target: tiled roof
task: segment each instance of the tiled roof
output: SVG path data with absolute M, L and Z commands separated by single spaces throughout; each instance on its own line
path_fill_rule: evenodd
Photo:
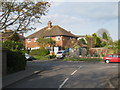
M 45 37 L 58 36 L 65 36 L 76 37 L 78 37 L 68 31 L 64 29 L 57 25 L 54 25 L 56 26 L 52 26 L 51 28 L 46 27 L 28 36 L 25 38 L 38 38 Z
M 10 37 L 12 34 L 13 36 L 14 31 L 10 30 L 5 31 L 7 32 L 0 32 L 0 36 L 1 38 Z M 25 39 L 25 37 L 21 35 L 18 34 L 18 33 L 14 33 L 20 37 L 18 38 L 22 40 Z

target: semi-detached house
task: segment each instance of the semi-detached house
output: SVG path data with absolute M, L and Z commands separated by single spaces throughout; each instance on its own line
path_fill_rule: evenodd
M 49 21 L 47 26 L 36 32 L 26 37 L 25 41 L 26 45 L 25 44 L 26 48 L 31 49 L 38 49 L 39 47 L 38 43 L 35 41 L 39 38 L 52 38 L 55 42 L 56 40 L 56 47 L 60 47 L 64 48 L 67 44 L 67 40 L 68 42 L 69 40 L 75 38 L 73 39 L 77 39 L 77 36 L 76 36 L 69 31 L 68 31 L 57 25 L 55 25 L 53 26 L 51 21 Z

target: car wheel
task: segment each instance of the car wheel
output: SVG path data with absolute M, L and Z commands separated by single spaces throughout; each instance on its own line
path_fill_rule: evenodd
M 107 60 L 104 62 L 108 63 L 111 61 Z

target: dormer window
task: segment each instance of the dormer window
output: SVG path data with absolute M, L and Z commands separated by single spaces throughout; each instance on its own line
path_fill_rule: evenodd
M 37 42 L 37 39 L 39 38 L 34 38 L 34 42 Z
M 31 40 L 32 39 L 28 38 L 28 42 L 31 42 Z
M 56 36 L 56 40 L 59 41 L 60 40 L 60 36 Z

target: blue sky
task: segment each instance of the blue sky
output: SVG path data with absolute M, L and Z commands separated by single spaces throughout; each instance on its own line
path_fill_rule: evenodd
M 99 29 L 104 28 L 108 30 L 110 34 L 110 36 L 114 39 L 112 40 L 117 40 L 118 38 L 118 3 L 116 2 L 52 2 L 52 4 L 47 15 L 41 18 L 42 24 L 40 23 L 36 24 L 37 30 L 35 31 L 31 31 L 25 34 L 25 36 L 27 36 L 46 26 L 48 21 L 52 21 L 53 25 L 58 25 L 67 30 L 72 32 L 73 34 L 78 35 L 84 35 L 88 34 L 90 35 L 97 32 Z

